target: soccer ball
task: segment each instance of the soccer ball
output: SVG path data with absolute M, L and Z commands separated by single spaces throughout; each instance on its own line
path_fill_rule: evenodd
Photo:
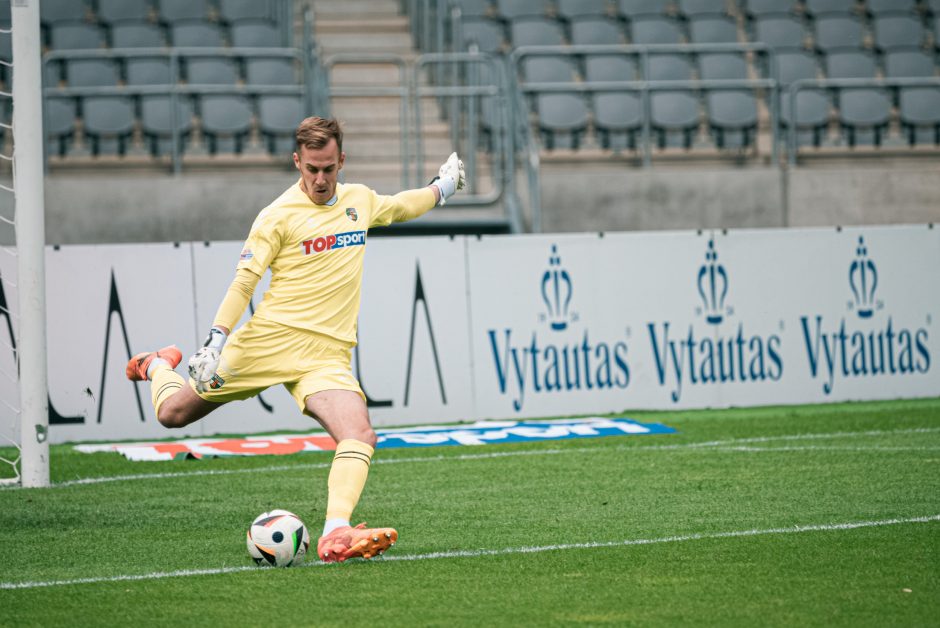
M 286 567 L 299 564 L 303 561 L 310 544 L 310 535 L 304 523 L 295 515 L 289 511 L 277 509 L 260 514 L 252 523 L 247 532 L 247 548 L 250 555 L 257 565 L 265 564 L 280 567 Z

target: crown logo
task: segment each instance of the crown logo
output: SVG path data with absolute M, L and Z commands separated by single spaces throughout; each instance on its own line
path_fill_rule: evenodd
M 556 247 L 553 243 L 548 267 L 542 276 L 541 285 L 541 294 L 546 307 L 547 315 L 552 330 L 560 331 L 567 328 L 569 315 L 568 310 L 572 295 L 572 284 L 569 274 L 561 265 L 561 260 Z
M 881 305 L 874 298 L 878 282 L 878 274 L 874 263 L 868 256 L 867 249 L 863 237 L 859 236 L 856 252 L 856 259 L 851 263 L 849 271 L 849 282 L 854 298 L 854 305 L 859 317 L 864 319 L 871 318 L 876 307 Z
M 721 323 L 725 314 L 725 308 L 724 304 L 728 289 L 728 281 L 727 274 L 723 266 L 718 262 L 713 237 L 708 241 L 708 248 L 705 255 L 706 261 L 700 268 L 697 278 L 697 286 L 699 294 L 703 302 L 706 321 L 710 324 L 716 325 Z

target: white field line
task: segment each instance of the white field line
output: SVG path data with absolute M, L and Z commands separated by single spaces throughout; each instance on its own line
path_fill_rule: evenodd
M 530 554 L 577 549 L 615 548 L 702 540 L 849 530 L 855 529 L 940 521 L 940 514 L 927 516 L 870 521 L 801 525 L 785 527 L 678 535 L 647 539 L 631 539 L 615 541 L 560 544 L 537 546 L 510 547 L 499 549 L 460 550 L 420 554 L 386 555 L 374 560 L 378 562 L 395 561 L 416 561 L 521 554 Z M 156 572 L 146 574 L 94 577 L 46 581 L 0 582 L 0 590 L 29 589 L 87 584 L 156 580 L 177 577 L 230 574 L 266 569 L 253 566 L 240 566 L 209 569 Z M 302 567 L 326 566 L 324 562 L 304 563 Z
M 756 443 L 842 438 L 887 436 L 903 434 L 933 433 L 940 432 L 940 428 L 907 428 L 894 430 L 874 430 L 854 432 L 815 433 L 743 438 L 671 445 L 629 446 L 621 445 L 611 449 L 635 451 L 667 451 L 671 450 L 727 448 Z M 187 477 L 214 476 L 296 470 L 301 469 L 325 469 L 331 466 L 330 462 L 285 465 L 275 465 L 242 469 L 204 470 L 126 475 L 75 479 L 55 483 L 49 488 L 57 488 L 81 485 L 88 485 L 122 481 L 183 478 Z M 374 460 L 372 464 L 389 464 L 475 460 L 522 456 L 536 456 L 592 452 L 598 447 L 572 447 L 560 449 L 527 450 L 468 454 L 391 458 Z
M 733 452 L 751 452 L 762 453 L 785 452 L 812 451 L 827 451 L 864 452 L 940 452 L 940 447 L 887 447 L 883 446 L 859 447 L 837 446 L 790 446 L 776 447 L 731 446 L 727 447 L 715 447 L 714 451 Z

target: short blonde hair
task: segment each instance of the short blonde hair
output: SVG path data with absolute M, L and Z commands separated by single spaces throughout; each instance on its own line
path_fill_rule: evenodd
M 312 149 L 320 149 L 327 145 L 331 138 L 335 139 L 340 152 L 342 152 L 342 145 L 343 133 L 339 121 L 334 118 L 324 118 L 313 116 L 303 120 L 295 131 L 296 150 L 299 153 L 303 146 Z

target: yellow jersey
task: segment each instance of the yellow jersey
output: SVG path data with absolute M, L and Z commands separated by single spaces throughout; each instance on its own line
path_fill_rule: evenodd
M 254 316 L 355 344 L 367 232 L 370 227 L 387 225 L 419 216 L 435 205 L 435 193 L 429 188 L 405 191 L 392 196 L 382 195 L 363 185 L 337 183 L 334 199 L 327 205 L 317 205 L 306 195 L 299 180 L 259 213 L 246 240 L 237 269 L 247 269 L 261 277 L 270 266 L 272 282 Z

